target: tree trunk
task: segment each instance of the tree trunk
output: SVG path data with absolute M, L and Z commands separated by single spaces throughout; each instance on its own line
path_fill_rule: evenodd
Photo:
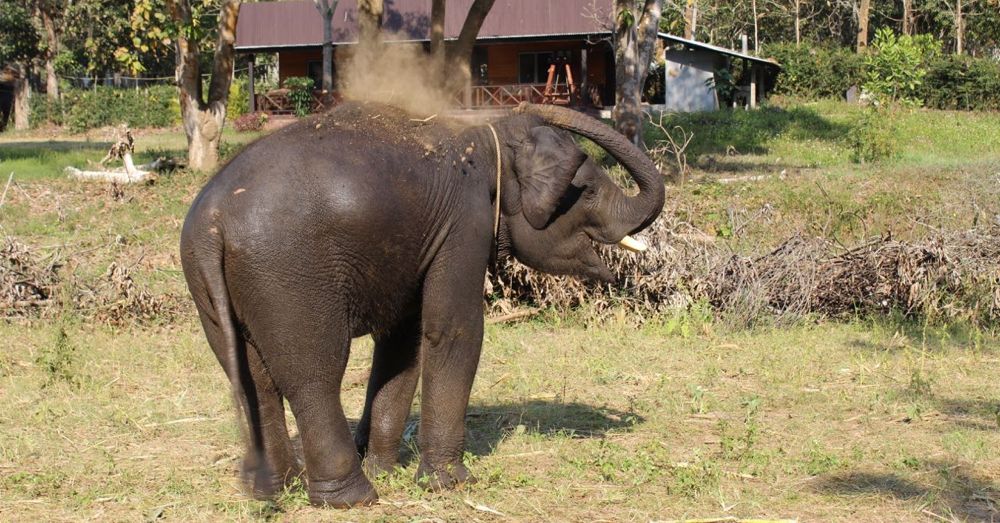
M 913 31 L 913 0 L 903 0 L 903 7 L 902 30 L 903 34 L 912 35 Z
M 449 69 L 443 76 L 443 83 L 446 91 L 469 87 L 471 80 L 471 58 L 476 39 L 481 28 L 493 5 L 495 0 L 475 0 L 470 7 L 457 40 L 451 45 L 446 47 L 445 56 L 445 66 Z
M 211 171 L 217 167 L 219 158 L 219 145 L 225 120 L 228 95 L 233 73 L 235 32 L 240 0 L 225 0 L 221 7 L 218 22 L 218 34 L 207 101 L 203 97 L 198 46 L 196 42 L 190 42 L 181 30 L 176 39 L 178 68 L 177 73 L 181 113 L 188 144 L 188 164 L 191 169 L 202 171 Z M 190 27 L 192 23 L 191 10 L 187 0 L 169 0 L 171 14 L 175 23 L 182 27 Z
M 363 49 L 374 50 L 381 46 L 381 29 L 384 9 L 383 0 L 358 0 L 358 14 L 359 42 Z
M 435 77 L 439 77 L 443 74 L 445 58 L 445 26 L 446 4 L 445 0 L 433 0 L 432 4 L 431 19 L 430 50 L 433 66 L 436 70 L 434 73 Z
M 189 106 L 188 110 L 183 112 L 183 123 L 187 137 L 188 149 L 188 164 L 191 169 L 199 171 L 213 171 L 219 163 L 219 149 L 226 112 L 226 105 L 216 101 L 203 110 Z
M 799 47 L 801 43 L 801 0 L 794 0 L 794 19 L 795 41 L 796 47 Z
M 44 64 L 46 75 L 46 94 L 49 99 L 58 99 L 59 93 L 58 78 L 55 69 L 55 60 L 59 50 L 59 37 L 55 22 L 49 10 L 47 5 L 39 5 L 38 9 L 38 13 L 41 18 L 46 41 L 46 51 L 44 57 Z
M 759 24 L 757 8 L 757 4 L 756 0 L 752 0 L 752 10 L 754 33 L 754 54 L 758 54 L 759 46 Z
M 859 53 L 864 51 L 867 47 L 868 43 L 869 15 L 870 9 L 870 0 L 860 0 L 858 7 L 858 28 L 856 48 Z
M 685 24 L 684 33 L 684 38 L 691 40 L 694 39 L 697 21 L 697 4 L 696 0 L 688 0 L 684 12 L 684 20 Z
M 964 20 L 962 10 L 962 4 L 961 0 L 956 0 L 955 18 L 956 28 L 956 54 L 960 55 L 963 54 L 964 26 Z
M 638 145 L 641 139 L 642 121 L 641 98 L 643 86 L 655 43 L 662 7 L 662 0 L 645 0 L 641 13 L 636 13 L 633 0 L 615 0 L 614 8 L 615 22 L 614 44 L 615 43 L 616 86 L 615 106 L 613 114 L 616 129 L 628 138 L 633 143 Z
M 14 95 L 13 114 L 14 112 L 14 130 L 26 130 L 30 128 L 30 102 L 31 90 L 28 78 L 28 69 L 20 65 L 15 65 L 16 77 L 13 83 Z
M 327 96 L 333 89 L 333 45 L 332 20 L 340 0 L 314 0 L 318 11 L 319 11 L 323 20 L 323 37 L 322 56 L 323 64 L 321 88 Z
M 467 70 L 471 58 L 472 50 L 481 27 L 490 11 L 493 5 L 495 0 L 475 0 L 470 7 L 457 40 L 453 46 L 448 50 L 448 60 L 453 64 L 464 64 L 464 68 Z

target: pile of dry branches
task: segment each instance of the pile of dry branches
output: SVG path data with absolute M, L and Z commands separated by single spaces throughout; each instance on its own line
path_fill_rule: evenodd
M 102 278 L 91 284 L 80 284 L 73 296 L 74 306 L 78 311 L 87 312 L 89 317 L 102 324 L 113 326 L 125 326 L 133 322 L 146 323 L 153 321 L 169 321 L 177 313 L 177 301 L 166 295 L 155 295 L 137 285 L 132 276 L 132 269 L 112 262 Z
M 12 237 L 6 237 L 0 249 L 0 310 L 5 318 L 49 317 L 68 311 L 98 323 L 111 326 L 123 326 L 132 323 L 147 323 L 153 321 L 170 321 L 179 310 L 179 300 L 171 294 L 157 295 L 142 287 L 133 280 L 131 268 L 112 261 L 104 275 L 93 281 L 87 281 L 72 273 L 64 276 L 60 272 L 62 258 L 55 253 L 43 256 Z
M 519 304 L 565 311 L 585 304 L 599 315 L 621 307 L 640 320 L 665 311 L 683 310 L 693 303 L 706 303 L 730 323 L 745 326 L 774 321 L 793 321 L 809 315 L 840 317 L 861 314 L 898 312 L 907 316 L 934 319 L 959 319 L 977 324 L 991 324 L 1000 319 L 1000 227 L 956 232 L 938 232 L 919 242 L 897 241 L 887 235 L 849 249 L 825 239 L 794 236 L 769 253 L 754 256 L 734 253 L 724 244 L 686 224 L 662 218 L 643 234 L 651 249 L 639 256 L 613 248 L 602 249 L 601 256 L 619 279 L 617 286 L 588 283 L 571 278 L 543 275 L 512 260 L 505 261 L 487 284 L 487 301 L 494 314 L 508 313 Z
M 61 266 L 53 259 L 45 260 L 23 244 L 8 236 L 4 238 L 3 244 L 0 250 L 0 305 L 9 312 L 5 315 L 25 315 L 33 313 L 52 302 L 58 279 L 58 270 Z

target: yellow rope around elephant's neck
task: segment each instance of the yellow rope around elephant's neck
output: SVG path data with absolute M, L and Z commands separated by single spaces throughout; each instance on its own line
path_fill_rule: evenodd
M 498 242 L 498 237 L 500 213 L 500 186 L 502 169 L 501 168 L 501 155 L 499 138 L 497 133 L 492 125 L 488 124 L 487 125 L 493 136 L 494 140 L 496 155 L 496 200 L 494 218 L 494 237 Z

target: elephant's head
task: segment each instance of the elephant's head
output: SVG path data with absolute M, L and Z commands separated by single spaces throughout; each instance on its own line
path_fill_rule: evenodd
M 502 243 L 519 260 L 531 267 L 548 273 L 574 275 L 611 282 L 615 277 L 595 251 L 594 243 L 617 244 L 639 251 L 645 247 L 629 236 L 649 226 L 663 208 L 665 193 L 662 177 L 648 157 L 616 131 L 601 122 L 575 111 L 550 105 L 522 105 L 507 127 L 509 135 L 507 161 L 501 192 L 503 220 Z M 636 196 L 626 196 L 605 172 L 582 152 L 567 131 L 585 136 L 604 148 L 626 168 L 640 189 Z

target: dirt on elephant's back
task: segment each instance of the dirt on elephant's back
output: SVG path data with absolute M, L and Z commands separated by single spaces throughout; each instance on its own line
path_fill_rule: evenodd
M 419 116 L 390 105 L 372 102 L 356 102 L 350 101 L 339 105 L 328 111 L 314 116 L 301 122 L 299 129 L 305 128 L 308 132 L 317 134 L 346 131 L 360 135 L 374 146 L 393 145 L 416 145 L 426 151 L 433 151 L 467 126 L 458 121 L 438 115 Z

